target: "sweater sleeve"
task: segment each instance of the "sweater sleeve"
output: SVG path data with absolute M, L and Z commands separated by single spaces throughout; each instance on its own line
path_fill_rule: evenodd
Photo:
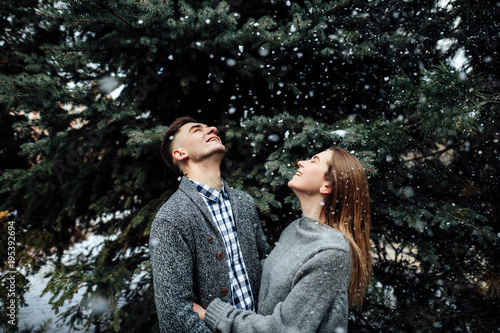
M 153 270 L 154 290 L 156 305 L 159 320 L 160 332 L 210 332 L 206 325 L 192 309 L 194 300 L 193 285 L 193 261 L 191 251 L 179 229 L 175 227 L 177 222 L 168 219 L 176 219 L 168 215 L 158 214 L 153 224 L 150 235 L 150 251 Z
M 274 333 L 285 332 L 316 332 L 324 319 L 328 318 L 329 322 L 333 323 L 329 330 L 333 332 L 338 327 L 347 328 L 347 300 L 338 298 L 345 298 L 349 275 L 349 254 L 341 250 L 330 249 L 319 252 L 302 265 L 295 275 L 291 291 L 283 302 L 278 303 L 271 315 L 264 316 L 250 311 L 240 310 L 217 299 L 208 305 L 205 317 L 205 322 L 210 329 L 215 332 L 270 332 Z

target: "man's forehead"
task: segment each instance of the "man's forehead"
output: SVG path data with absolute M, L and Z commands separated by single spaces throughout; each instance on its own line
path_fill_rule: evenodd
M 201 123 L 191 122 L 187 123 L 180 127 L 177 133 L 174 137 L 173 141 L 176 141 L 178 145 L 179 144 L 183 144 L 183 138 L 187 135 L 192 132 L 191 129 L 196 128 L 202 128 L 202 129 L 207 127 L 207 125 Z

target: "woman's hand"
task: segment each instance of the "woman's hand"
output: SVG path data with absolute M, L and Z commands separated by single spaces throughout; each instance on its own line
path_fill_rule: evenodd
M 193 303 L 193 311 L 197 313 L 199 315 L 200 319 L 204 320 L 206 310 L 198 304 L 197 303 Z

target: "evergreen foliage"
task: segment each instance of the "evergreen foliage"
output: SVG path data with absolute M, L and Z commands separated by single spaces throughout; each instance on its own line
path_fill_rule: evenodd
M 286 185 L 296 168 L 296 162 L 335 145 L 353 152 L 362 162 L 369 176 L 372 202 L 372 250 L 375 274 L 362 311 L 352 313 L 348 329 L 358 332 L 493 331 L 499 327 L 498 308 L 500 298 L 499 233 L 499 76 L 498 65 L 500 7 L 483 0 L 477 1 L 348 1 L 158 1 L 154 0 L 56 1 L 2 1 L 0 58 L 0 201 L 2 230 L 7 230 L 8 221 L 16 220 L 16 262 L 29 273 L 44 264 L 54 265 L 54 273 L 44 292 L 52 295 L 51 304 L 57 311 L 80 290 L 84 295 L 81 303 L 60 313 L 74 327 L 94 325 L 96 331 L 144 332 L 158 330 L 147 250 L 149 229 L 156 212 L 176 188 L 178 176 L 165 167 L 158 150 L 166 126 L 178 116 L 188 114 L 205 123 L 217 125 L 227 151 L 221 170 L 228 183 L 253 195 L 271 246 L 285 226 L 298 216 L 298 204 Z M 104 243 L 68 264 L 60 261 L 65 250 L 90 234 L 105 236 Z M 446 59 L 462 51 L 468 62 L 458 70 Z M 1 253 L 6 253 L 7 244 L 2 233 Z M 25 287 L 20 277 L 18 293 Z

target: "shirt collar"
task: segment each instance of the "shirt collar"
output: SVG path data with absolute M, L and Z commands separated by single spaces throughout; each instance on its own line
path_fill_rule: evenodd
M 194 185 L 196 189 L 201 195 L 210 200 L 215 202 L 219 202 L 220 198 L 220 194 L 222 194 L 222 198 L 226 200 L 228 199 L 228 196 L 223 183 L 220 191 L 216 189 L 196 181 L 190 179 L 190 180 Z

